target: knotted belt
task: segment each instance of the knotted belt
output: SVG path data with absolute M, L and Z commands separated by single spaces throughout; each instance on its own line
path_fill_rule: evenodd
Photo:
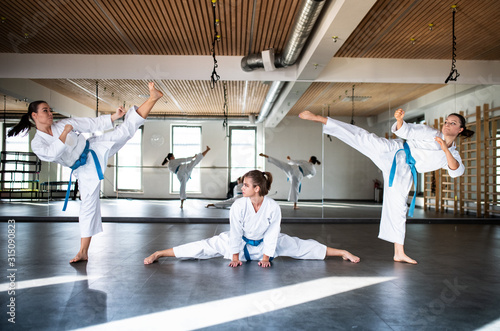
M 390 173 L 389 180 L 389 187 L 392 187 L 393 181 L 395 176 L 396 166 L 396 157 L 399 152 L 404 150 L 406 155 L 406 162 L 409 166 L 411 171 L 414 182 L 414 195 L 409 209 L 408 216 L 413 218 L 413 214 L 415 206 L 417 189 L 417 172 L 415 166 L 416 161 L 412 156 L 409 146 L 406 141 L 403 145 L 404 148 L 397 151 L 394 157 L 393 162 Z
M 96 154 L 93 150 L 89 148 L 89 143 L 87 139 L 85 148 L 80 156 L 70 168 L 72 169 L 66 194 L 65 199 L 64 205 L 62 210 L 65 211 L 67 207 L 68 202 L 71 189 L 72 177 L 73 171 L 83 165 L 87 162 L 89 151 L 92 155 L 96 168 L 99 180 L 105 179 L 104 178 L 100 164 Z
M 247 238 L 244 236 L 242 236 L 242 238 L 245 242 L 246 244 L 244 247 L 244 254 L 246 261 L 251 261 L 250 255 L 247 248 L 247 245 L 255 246 L 259 246 L 263 241 L 263 239 L 255 240 L 251 240 Z M 273 261 L 273 257 L 270 257 L 269 261 Z

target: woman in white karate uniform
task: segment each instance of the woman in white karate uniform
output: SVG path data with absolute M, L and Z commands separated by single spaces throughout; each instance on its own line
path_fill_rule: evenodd
M 176 159 L 174 155 L 171 152 L 167 155 L 162 163 L 163 166 L 168 162 L 167 166 L 170 172 L 175 173 L 180 183 L 180 196 L 181 204 L 180 208 L 183 208 L 184 201 L 187 197 L 186 192 L 186 188 L 187 182 L 190 178 L 192 172 L 194 168 L 203 158 L 208 152 L 211 149 L 207 146 L 205 151 L 197 154 L 193 157 L 181 158 Z
M 108 158 L 114 155 L 135 133 L 143 123 L 156 102 L 162 97 L 162 93 L 155 89 L 153 82 L 148 84 L 150 96 L 146 102 L 139 107 L 133 107 L 127 112 L 124 122 L 112 130 L 101 135 L 90 137 L 87 141 L 81 133 L 90 133 L 113 129 L 113 122 L 125 115 L 125 110 L 120 106 L 113 115 L 105 115 L 94 118 L 67 118 L 54 123 L 50 107 L 45 101 L 36 101 L 29 104 L 28 113 L 24 115 L 19 123 L 9 132 L 9 136 L 13 136 L 25 131 L 29 131 L 31 126 L 30 119 L 34 121 L 37 131 L 31 143 L 32 151 L 43 161 L 58 163 L 73 169 L 75 176 L 78 180 L 81 200 L 79 220 L 81 235 L 81 244 L 79 252 L 70 262 L 76 262 L 88 259 L 88 251 L 92 236 L 102 232 L 102 225 L 100 209 L 100 182 L 106 167 Z
M 243 198 L 239 199 L 233 203 L 230 213 L 230 231 L 222 233 L 211 238 L 198 241 L 155 252 L 144 260 L 144 264 L 150 264 L 162 257 L 190 258 L 205 259 L 217 257 L 223 257 L 231 260 L 229 266 L 236 267 L 242 265 L 242 261 L 259 260 L 258 265 L 262 267 L 269 267 L 271 259 L 278 256 L 287 256 L 298 259 L 310 259 L 321 260 L 329 256 L 339 256 L 356 264 L 360 259 L 347 251 L 328 247 L 312 239 L 306 240 L 280 233 L 281 213 L 279 205 L 272 199 L 266 196 L 271 186 L 273 176 L 268 172 L 262 172 L 254 169 L 243 176 Z
M 310 120 L 324 124 L 323 133 L 336 137 L 370 158 L 383 173 L 384 181 L 383 206 L 379 234 L 379 238 L 394 243 L 394 261 L 416 264 L 415 260 L 406 255 L 404 251 L 404 244 L 408 194 L 411 188 L 413 177 L 411 171 L 415 170 L 422 173 L 436 170 L 442 168 L 448 171 L 449 175 L 453 178 L 463 175 L 465 169 L 458 151 L 454 142 L 458 135 L 470 137 L 474 132 L 465 128 L 465 118 L 458 114 L 451 114 L 447 118 L 441 132 L 428 126 L 420 124 L 409 124 L 403 121 L 405 112 L 401 109 L 397 109 L 394 115 L 396 121 L 391 131 L 401 138 L 406 139 L 406 144 L 400 139 L 390 140 L 376 136 L 359 127 L 305 111 L 298 116 L 303 119 Z M 414 166 L 413 170 L 407 162 L 407 151 L 411 154 L 410 158 Z M 411 212 L 415 202 L 412 202 Z
M 311 178 L 315 176 L 316 172 L 314 165 L 316 164 L 321 165 L 320 161 L 317 160 L 316 156 L 311 156 L 309 161 L 301 160 L 292 160 L 289 155 L 287 158 L 288 162 L 284 162 L 272 157 L 262 153 L 259 154 L 259 155 L 268 159 L 268 163 L 269 162 L 275 165 L 283 171 L 284 171 L 290 181 L 290 187 L 288 201 L 295 203 L 293 209 L 299 209 L 297 206 L 298 198 L 301 188 L 301 182 L 304 177 Z
M 240 198 L 243 197 L 243 193 L 242 189 L 243 185 L 242 178 L 238 177 L 237 181 L 237 185 L 234 187 L 233 192 L 233 197 L 219 202 L 207 204 L 205 208 L 214 207 L 219 209 L 230 208 L 235 201 Z

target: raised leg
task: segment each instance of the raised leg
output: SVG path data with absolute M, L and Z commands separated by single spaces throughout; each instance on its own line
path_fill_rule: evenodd
M 147 101 L 145 102 L 137 109 L 137 113 L 143 118 L 147 118 L 147 117 L 155 104 L 163 95 L 162 92 L 161 92 L 154 87 L 154 82 L 149 82 L 148 85 L 150 95 Z

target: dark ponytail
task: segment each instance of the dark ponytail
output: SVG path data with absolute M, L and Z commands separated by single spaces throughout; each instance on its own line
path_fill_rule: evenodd
M 168 154 L 165 158 L 162 163 L 162 166 L 166 164 L 173 156 L 173 154 L 172 153 L 168 153 Z
M 312 164 L 316 164 L 320 165 L 321 163 L 317 158 L 316 156 L 312 156 L 310 157 L 310 161 Z
M 40 101 L 35 101 L 30 103 L 28 108 L 28 112 L 22 116 L 20 122 L 11 129 L 8 133 L 8 137 L 11 137 L 16 136 L 23 132 L 24 132 L 28 133 L 30 129 L 34 126 L 31 122 L 31 117 L 32 113 L 36 113 L 39 105 L 42 103 L 46 103 L 45 101 L 39 100 Z
M 472 136 L 475 132 L 466 128 L 466 122 L 465 117 L 457 113 L 453 113 L 447 116 L 455 116 L 458 118 L 459 118 L 460 123 L 460 127 L 463 128 L 463 131 L 458 134 L 458 136 L 462 136 L 466 138 L 468 138 Z
M 257 170 L 253 170 L 248 172 L 243 176 L 243 180 L 245 178 L 250 178 L 255 186 L 259 186 L 260 188 L 259 194 L 260 196 L 264 196 L 268 194 L 269 190 L 270 190 L 273 179 L 272 174 L 269 172 L 264 172 Z

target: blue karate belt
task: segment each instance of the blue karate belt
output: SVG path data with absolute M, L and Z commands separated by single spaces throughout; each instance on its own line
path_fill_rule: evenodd
M 62 210 L 64 211 L 66 210 L 71 188 L 72 178 L 73 171 L 83 165 L 86 164 L 89 151 L 92 155 L 96 168 L 99 180 L 105 179 L 104 178 L 100 164 L 100 163 L 95 152 L 89 148 L 89 143 L 87 139 L 85 148 L 80 156 L 70 168 L 72 169 L 66 194 L 64 205 Z
M 174 173 L 174 174 L 178 174 L 177 173 L 180 167 L 180 165 L 178 165 Z
M 298 166 L 299 169 L 302 174 L 303 176 L 304 174 L 302 167 Z M 301 191 L 301 182 L 299 185 L 299 194 Z
M 248 253 L 247 245 L 255 246 L 259 246 L 263 241 L 263 239 L 255 240 L 250 240 L 244 236 L 242 236 L 242 238 L 246 243 L 246 245 L 244 247 L 244 255 L 246 259 L 246 261 L 251 261 L 249 251 Z M 273 257 L 269 257 L 271 258 L 268 260 L 272 261 Z
M 416 160 L 412 157 L 410 149 L 406 141 L 403 146 L 404 148 L 397 151 L 394 157 L 393 162 L 390 173 L 389 180 L 389 187 L 392 187 L 393 181 L 395 176 L 396 166 L 396 157 L 399 152 L 404 150 L 406 154 L 406 162 L 410 168 L 413 177 L 414 183 L 414 195 L 409 209 L 408 216 L 413 218 L 413 214 L 415 206 L 416 199 L 417 185 L 417 172 L 415 166 Z
M 298 167 L 299 169 L 302 174 L 303 176 L 304 174 L 303 169 L 299 166 Z M 301 191 L 301 183 L 299 183 L 299 194 Z M 287 181 L 289 181 L 289 179 L 287 176 Z

